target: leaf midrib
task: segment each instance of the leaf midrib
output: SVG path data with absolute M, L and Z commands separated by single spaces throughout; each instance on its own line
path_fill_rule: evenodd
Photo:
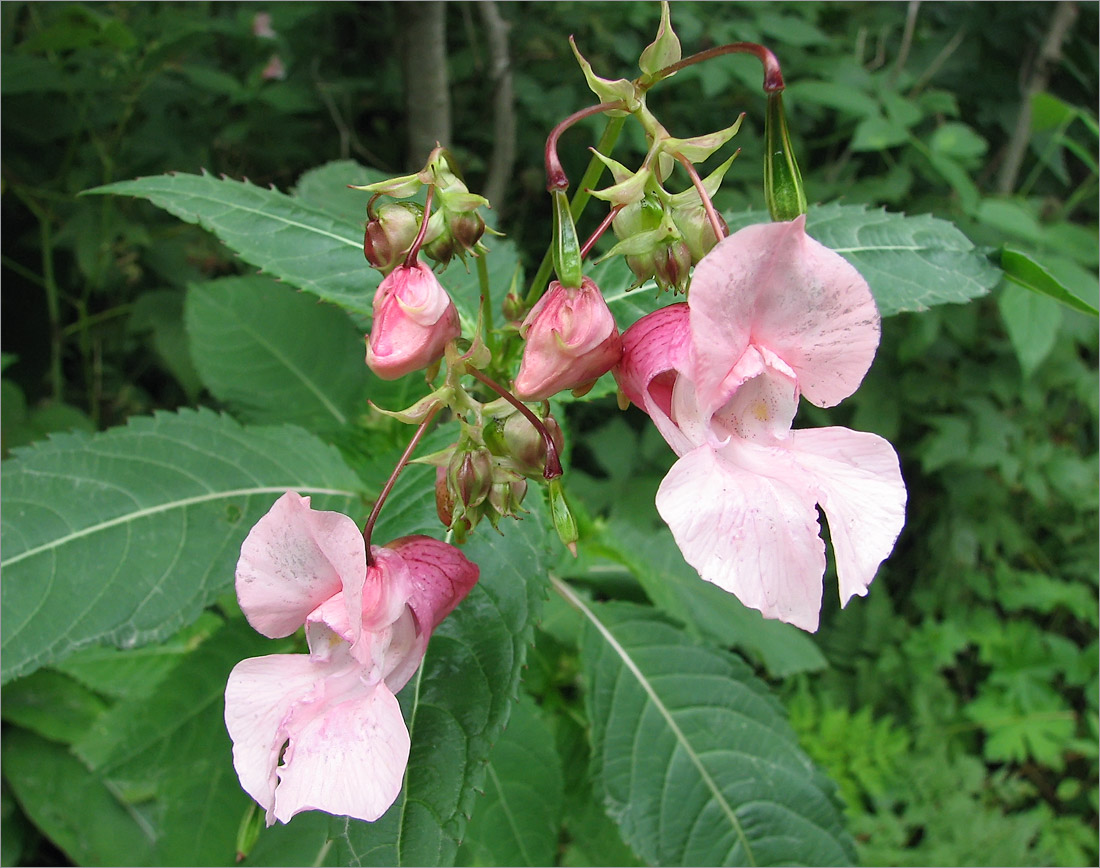
M 549 577 L 552 586 L 590 621 L 627 668 L 634 676 L 666 723 L 678 743 L 685 752 L 737 835 L 744 849 L 748 865 L 757 866 L 751 846 L 744 831 L 733 809 L 667 708 L 661 700 L 653 687 L 630 655 L 592 610 L 567 584 L 551 573 Z

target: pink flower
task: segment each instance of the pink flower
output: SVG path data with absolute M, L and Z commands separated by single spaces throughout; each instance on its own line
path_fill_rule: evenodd
M 409 735 L 395 695 L 419 667 L 433 630 L 466 595 L 478 578 L 479 569 L 452 546 L 424 536 L 409 536 L 370 550 L 374 563 L 368 567 L 363 536 L 349 516 L 310 509 L 308 498 L 288 491 L 254 527 L 243 544 L 236 574 L 238 600 L 251 626 L 272 639 L 289 636 L 304 624 L 309 654 L 274 654 L 242 661 L 232 670 L 226 689 L 225 723 L 233 742 L 234 764 L 243 788 L 266 810 L 267 824 L 286 821 L 303 810 L 319 810 L 370 821 L 380 818 L 399 795 L 410 746 Z
M 373 324 L 368 340 L 366 360 L 369 367 L 382 379 L 391 380 L 427 367 L 443 355 L 445 345 L 461 334 L 458 314 L 452 300 L 428 266 L 418 261 L 413 267 L 397 266 L 379 284 L 373 302 Z
M 272 17 L 270 13 L 266 12 L 259 12 L 254 15 L 252 21 L 252 32 L 257 38 L 272 39 L 276 37 L 276 32 L 272 26 Z
M 695 268 L 688 303 L 668 306 L 642 318 L 623 335 L 624 355 L 615 375 L 624 394 L 648 413 L 679 458 L 660 486 L 656 504 L 685 557 L 701 577 L 735 594 L 745 605 L 813 632 L 818 626 L 826 556 L 816 510 L 819 504 L 828 519 L 843 606 L 854 595 L 865 595 L 880 563 L 889 555 L 904 523 L 905 490 L 894 448 L 879 436 L 838 427 L 790 430 L 800 393 L 819 406 L 831 406 L 856 390 L 872 361 L 879 337 L 879 317 L 866 281 L 843 258 L 807 237 L 802 217 L 794 221 L 746 227 L 718 244 Z
M 282 80 L 286 78 L 286 67 L 278 54 L 273 54 L 265 67 L 261 73 L 262 80 Z
M 515 393 L 524 401 L 544 400 L 561 391 L 586 385 L 606 373 L 618 362 L 621 355 L 621 340 L 613 317 L 595 283 L 585 276 L 580 288 L 567 288 L 554 281 L 528 314 L 519 331 L 526 341 L 520 369 L 515 381 Z

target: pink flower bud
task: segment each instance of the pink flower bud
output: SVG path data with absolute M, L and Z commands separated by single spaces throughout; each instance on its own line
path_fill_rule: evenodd
M 429 268 L 420 262 L 411 267 L 398 266 L 381 281 L 375 296 L 373 306 L 374 319 L 368 340 L 366 360 L 372 371 L 383 379 L 392 380 L 428 366 L 440 358 L 448 341 L 458 337 L 461 332 L 457 311 L 450 297 Z
M 526 341 L 520 369 L 515 382 L 515 393 L 524 401 L 544 400 L 562 390 L 574 388 L 590 383 L 612 368 L 618 362 L 622 352 L 620 337 L 613 317 L 599 289 L 591 279 L 584 277 L 580 288 L 563 287 L 557 280 L 553 282 L 525 319 L 520 330 Z
M 415 203 L 395 202 L 385 204 L 378 210 L 377 215 L 366 224 L 364 238 L 364 254 L 369 263 L 386 275 L 402 262 L 418 235 L 423 209 Z

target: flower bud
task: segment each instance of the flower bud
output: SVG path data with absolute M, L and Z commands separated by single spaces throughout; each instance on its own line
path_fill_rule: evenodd
M 532 309 L 521 326 L 520 333 L 526 340 L 520 369 L 515 381 L 515 393 L 522 401 L 544 400 L 560 391 L 581 386 L 595 380 L 614 366 L 622 355 L 621 343 L 616 323 L 597 286 L 590 278 L 584 277 L 579 288 L 565 287 L 555 280 Z
M 487 449 L 457 450 L 447 469 L 447 483 L 455 501 L 467 510 L 473 509 L 481 505 L 488 495 L 492 484 L 493 468 L 492 458 Z
M 425 264 L 417 262 L 413 267 L 397 266 L 381 282 L 375 295 L 373 306 L 374 319 L 368 341 L 366 359 L 368 365 L 381 379 L 392 380 L 426 367 L 441 358 L 446 344 L 461 334 L 458 314 L 452 300 L 433 273 Z
M 517 412 L 505 420 L 500 432 L 502 444 L 505 453 L 513 462 L 516 470 L 527 476 L 542 478 L 546 461 L 546 445 L 542 436 L 524 415 Z M 564 437 L 560 426 L 552 415 L 549 414 L 542 420 L 560 456 L 564 446 Z
M 528 486 L 527 481 L 518 475 L 498 468 L 498 473 L 491 487 L 488 499 L 491 506 L 495 513 L 488 513 L 491 522 L 496 526 L 496 517 L 514 517 L 522 510 L 521 506 L 526 494 Z
M 367 262 L 387 276 L 407 255 L 418 234 L 423 209 L 415 203 L 391 202 L 382 206 L 366 226 L 364 240 L 364 254 Z

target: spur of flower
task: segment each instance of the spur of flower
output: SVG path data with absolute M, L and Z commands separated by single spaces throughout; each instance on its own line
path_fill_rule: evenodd
M 881 562 L 889 555 L 904 523 L 906 494 L 895 449 L 880 436 L 839 427 L 791 429 L 800 395 L 819 407 L 833 406 L 855 391 L 873 360 L 880 334 L 880 319 L 867 283 L 846 260 L 806 235 L 803 216 L 793 221 L 746 227 L 720 242 L 695 268 L 687 302 L 666 307 L 640 319 L 623 336 L 623 356 L 615 375 L 623 393 L 648 414 L 679 458 L 660 486 L 655 503 L 686 559 L 703 578 L 734 594 L 748 607 L 813 632 L 818 626 L 826 558 L 818 517 L 819 505 L 828 520 L 842 605 L 855 595 L 864 596 Z
M 398 797 L 409 753 L 409 736 L 396 695 L 418 669 L 433 630 L 467 594 L 478 579 L 479 569 L 454 547 L 426 536 L 403 537 L 384 546 L 371 546 L 369 562 L 363 535 L 351 518 L 340 513 L 312 510 L 309 498 L 287 491 L 251 531 L 242 546 L 235 584 L 242 611 L 255 630 L 271 638 L 288 637 L 304 625 L 309 654 L 277 654 L 243 660 L 233 670 L 227 683 L 225 721 L 233 743 L 234 764 L 243 788 L 265 809 L 267 824 L 286 821 L 303 810 L 318 810 L 369 821 L 377 820 Z

